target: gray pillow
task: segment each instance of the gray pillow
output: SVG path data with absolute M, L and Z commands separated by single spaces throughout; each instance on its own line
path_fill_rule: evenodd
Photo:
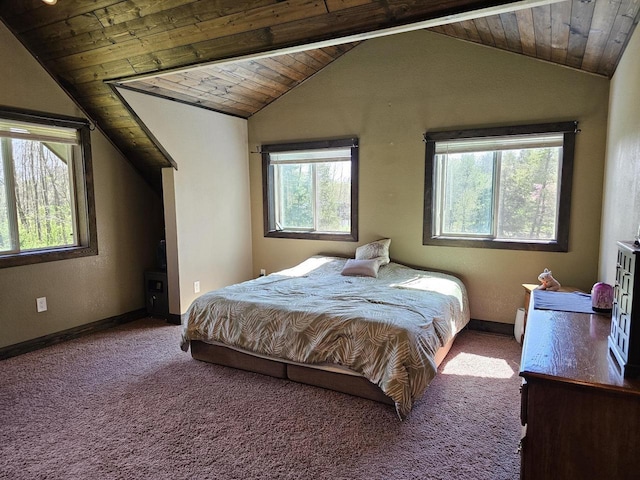
M 341 272 L 342 275 L 349 276 L 362 276 L 377 277 L 379 267 L 380 267 L 378 260 L 374 259 L 356 260 L 358 259 L 348 259 Z

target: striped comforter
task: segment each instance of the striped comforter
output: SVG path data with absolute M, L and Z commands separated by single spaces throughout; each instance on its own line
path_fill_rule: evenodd
M 412 269 L 392 262 L 380 268 L 377 278 L 344 276 L 340 273 L 347 259 L 315 255 L 294 268 L 204 294 L 193 302 L 183 320 L 182 347 L 186 352 L 190 340 L 213 341 L 271 357 L 312 364 L 339 364 L 361 374 L 379 387 L 395 401 L 397 411 L 402 419 L 410 412 L 413 403 L 424 391 L 436 373 L 435 352 L 449 341 L 470 319 L 466 291 L 460 280 L 449 275 Z

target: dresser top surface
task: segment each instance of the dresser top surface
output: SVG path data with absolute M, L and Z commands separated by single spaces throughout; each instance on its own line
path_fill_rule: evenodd
M 531 308 L 529 312 L 521 362 L 520 375 L 526 378 L 538 377 L 569 383 L 597 386 L 601 388 L 623 391 L 640 395 L 640 379 L 626 379 L 618 372 L 615 362 L 610 356 L 608 345 L 608 338 L 611 328 L 611 319 L 607 316 L 535 309 Z
M 618 241 L 617 244 L 618 246 L 631 252 L 631 253 L 636 254 L 640 253 L 640 246 L 635 244 L 634 242 L 624 241 Z

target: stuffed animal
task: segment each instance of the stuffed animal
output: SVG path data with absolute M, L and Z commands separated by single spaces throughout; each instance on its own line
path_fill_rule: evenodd
M 543 272 L 538 276 L 538 280 L 542 283 L 538 287 L 538 289 L 556 291 L 560 289 L 561 285 L 552 275 L 552 272 L 546 268 L 545 268 Z

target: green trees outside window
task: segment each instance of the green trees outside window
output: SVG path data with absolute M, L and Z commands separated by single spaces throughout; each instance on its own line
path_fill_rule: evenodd
M 521 240 L 555 240 L 558 201 L 557 197 L 559 176 L 561 149 L 556 147 L 455 154 L 439 158 L 440 174 L 444 176 L 442 184 L 442 224 L 440 228 L 440 235 L 466 235 Z M 499 200 L 495 206 L 494 195 Z
M 0 268 L 74 258 L 97 254 L 97 237 L 93 189 L 89 123 L 85 120 L 72 117 L 53 116 L 40 112 L 30 112 L 0 107 Z
M 302 143 L 269 145 L 263 146 L 263 187 L 265 194 L 264 208 L 265 214 L 265 236 L 285 238 L 298 238 L 355 241 L 357 237 L 358 139 L 346 139 Z
M 75 245 L 74 200 L 72 196 L 72 148 L 65 144 L 5 138 L 0 138 L 0 153 L 5 173 L 0 180 L 0 237 L 0 251 L 10 251 L 16 249 L 14 244 L 17 232 L 18 251 L 22 251 Z M 10 192 L 6 189 L 13 184 L 15 208 L 17 216 L 17 228 L 13 233 L 11 227 Z M 10 172 L 13 178 L 7 178 Z
M 324 232 L 350 232 L 351 194 L 351 166 L 350 161 L 335 161 L 324 163 L 305 163 L 276 165 L 275 177 L 278 201 L 276 215 L 276 225 L 283 230 L 302 230 Z
M 568 250 L 568 230 L 574 143 L 577 123 L 569 123 L 428 133 L 424 136 L 427 144 L 425 190 L 425 214 L 423 244 L 438 245 L 564 251 Z

